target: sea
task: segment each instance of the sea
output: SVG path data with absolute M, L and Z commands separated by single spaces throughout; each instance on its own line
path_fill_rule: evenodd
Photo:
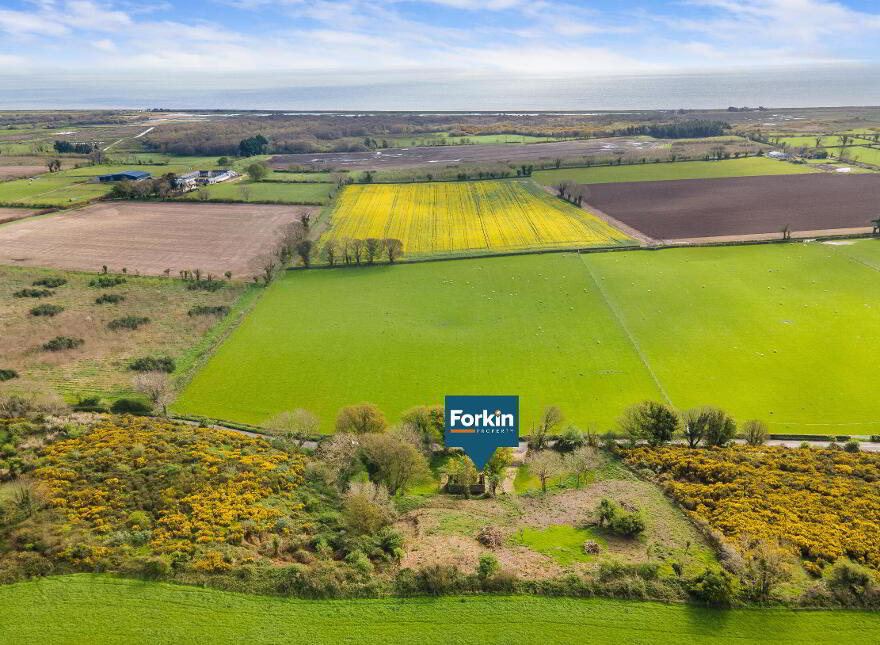
M 450 72 L 328 73 L 234 73 L 219 75 L 134 72 L 130 75 L 79 74 L 25 75 L 0 72 L 0 110 L 47 109 L 190 109 L 313 111 L 423 111 L 427 112 L 474 111 L 616 111 L 662 109 L 714 109 L 735 106 L 782 108 L 880 105 L 880 66 L 853 66 L 837 67 L 601 76 L 519 76 Z

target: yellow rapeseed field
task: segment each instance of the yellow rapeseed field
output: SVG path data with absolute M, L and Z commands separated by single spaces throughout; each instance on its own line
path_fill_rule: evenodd
M 588 212 L 555 198 L 530 181 L 482 181 L 478 182 L 358 185 L 345 187 L 332 213 L 332 226 L 328 235 L 333 239 L 396 238 L 402 240 L 406 255 L 424 255 L 554 248 L 625 245 L 634 243 L 627 236 Z

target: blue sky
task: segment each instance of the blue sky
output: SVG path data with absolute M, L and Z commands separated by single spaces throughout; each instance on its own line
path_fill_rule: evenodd
M 551 76 L 661 72 L 880 63 L 880 2 L 873 0 L 431 0 L 156 0 L 130 1 L 66 0 L 0 1 L 0 72 L 52 76 L 75 72 L 167 74 L 176 76 L 197 73 L 201 78 L 234 73 L 314 73 L 329 84 L 363 74 L 419 73 L 454 74 L 502 73 Z

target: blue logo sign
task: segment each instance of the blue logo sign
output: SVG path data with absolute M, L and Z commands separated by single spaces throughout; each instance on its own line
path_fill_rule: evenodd
M 519 443 L 519 403 L 518 396 L 445 396 L 445 446 L 450 447 L 461 447 L 471 459 L 478 470 L 482 470 L 497 447 L 517 447 Z

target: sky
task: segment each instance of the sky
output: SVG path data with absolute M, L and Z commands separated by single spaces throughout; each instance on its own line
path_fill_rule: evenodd
M 529 76 L 608 75 L 802 66 L 873 65 L 880 63 L 880 3 L 876 0 L 535 0 L 151 0 L 135 1 L 59 0 L 0 0 L 0 73 L 51 77 L 79 73 L 106 75 L 188 77 L 195 83 L 231 75 L 307 73 L 327 84 L 348 83 L 359 75 L 412 74 L 447 76 L 498 73 Z

